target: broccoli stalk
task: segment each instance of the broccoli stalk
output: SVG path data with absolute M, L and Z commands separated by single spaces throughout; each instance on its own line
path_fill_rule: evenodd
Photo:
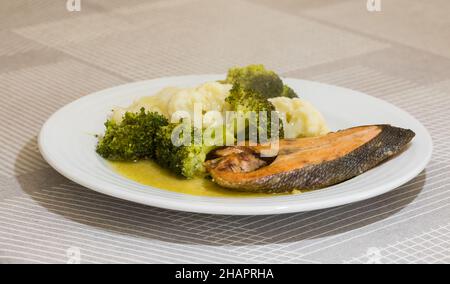
M 106 159 L 114 161 L 136 161 L 142 159 L 149 159 L 154 157 L 156 145 L 154 142 L 154 136 L 162 126 L 168 125 L 168 120 L 163 116 L 154 112 L 146 112 L 143 107 L 140 112 L 134 113 L 127 112 L 120 123 L 110 120 L 105 123 L 106 131 L 104 135 L 100 138 L 96 149 L 97 153 Z

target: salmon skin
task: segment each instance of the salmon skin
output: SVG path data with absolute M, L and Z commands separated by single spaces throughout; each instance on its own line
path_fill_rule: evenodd
M 280 140 L 280 145 L 278 156 L 270 161 L 259 155 L 265 146 L 243 147 L 228 147 L 217 150 L 210 155 L 211 159 L 206 162 L 205 166 L 214 182 L 226 188 L 240 191 L 264 193 L 286 193 L 295 190 L 314 190 L 337 184 L 355 177 L 375 167 L 384 161 L 402 151 L 416 135 L 412 130 L 395 127 L 388 125 L 373 125 L 369 126 L 362 126 L 340 131 L 319 137 Z

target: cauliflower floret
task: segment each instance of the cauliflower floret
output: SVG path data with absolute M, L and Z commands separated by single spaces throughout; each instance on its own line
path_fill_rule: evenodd
M 115 108 L 110 118 L 119 123 L 126 112 L 139 112 L 141 108 L 145 108 L 147 111 L 160 113 L 170 120 L 175 113 L 187 113 L 193 118 L 195 105 L 199 104 L 201 107 L 202 114 L 212 111 L 218 112 L 222 115 L 222 119 L 218 120 L 211 116 L 203 117 L 203 128 L 207 128 L 223 122 L 224 118 L 224 113 L 227 109 L 227 104 L 225 100 L 229 93 L 232 86 L 228 84 L 223 84 L 216 82 L 209 82 L 194 88 L 182 88 L 170 87 L 166 88 L 152 96 L 144 97 L 136 101 L 130 106 L 126 108 Z
M 321 113 L 317 110 L 308 102 L 298 98 L 277 97 L 269 100 L 275 107 L 277 111 L 286 115 L 286 123 L 284 129 L 286 138 L 292 139 L 302 137 L 311 137 L 324 135 L 328 133 L 329 131 L 325 120 Z
M 153 96 L 149 96 L 141 98 L 128 107 L 124 108 L 119 107 L 114 109 L 112 114 L 111 119 L 118 123 L 121 122 L 123 117 L 126 112 L 130 112 L 135 113 L 139 112 L 141 108 L 145 108 L 147 112 L 148 111 L 153 112 L 157 112 L 165 116 L 166 118 L 169 117 L 168 108 L 167 110 L 168 103 L 173 95 L 180 91 L 180 89 L 175 87 L 169 87 L 162 90 Z
M 229 95 L 232 85 L 215 82 L 209 82 L 194 88 L 183 88 L 169 87 L 162 90 L 153 96 L 144 97 L 136 101 L 130 106 L 126 108 L 116 108 L 112 114 L 111 119 L 119 123 L 126 112 L 139 112 L 142 107 L 151 112 L 157 112 L 163 115 L 170 120 L 175 113 L 180 114 L 180 112 L 189 114 L 194 120 L 194 109 L 197 103 L 201 107 L 204 129 L 214 127 L 224 123 L 225 119 L 225 112 L 229 109 L 229 105 L 224 101 Z M 286 114 L 285 133 L 285 138 L 291 138 L 321 136 L 327 134 L 329 130 L 323 117 L 310 103 L 301 99 L 297 98 L 278 97 L 269 100 L 275 107 L 278 112 Z M 205 116 L 206 112 L 211 112 Z
M 195 88 L 183 89 L 172 96 L 169 101 L 167 107 L 169 120 L 175 112 L 186 112 L 190 114 L 193 119 L 195 105 L 197 104 L 201 107 L 202 115 L 210 111 L 214 111 L 223 114 L 226 109 L 225 99 L 229 94 L 232 85 L 217 83 L 219 82 L 210 82 Z M 203 120 L 203 129 L 215 124 L 216 124 L 215 120 L 208 118 Z

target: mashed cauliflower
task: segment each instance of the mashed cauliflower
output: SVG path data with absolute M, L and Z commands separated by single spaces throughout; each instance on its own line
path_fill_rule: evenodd
M 169 87 L 162 90 L 153 96 L 143 97 L 136 101 L 131 105 L 129 107 L 123 108 L 118 107 L 114 109 L 112 114 L 111 119 L 117 122 L 120 122 L 126 112 L 139 112 L 141 108 L 145 108 L 148 111 L 153 112 L 157 112 L 167 117 L 170 117 L 167 110 L 167 106 L 170 99 L 173 95 L 180 91 L 180 89 L 173 87 Z
M 284 97 L 279 97 L 277 98 L 269 99 L 275 107 L 278 112 L 286 114 L 285 137 L 291 139 L 301 137 L 310 137 L 319 136 L 327 134 L 329 130 L 322 114 L 317 110 L 308 102 L 298 98 L 294 98 L 292 99 Z
M 166 88 L 153 96 L 145 97 L 134 102 L 130 107 L 124 108 L 115 108 L 112 115 L 112 119 L 119 123 L 122 119 L 123 115 L 127 112 L 137 112 L 143 107 L 149 111 L 154 111 L 159 113 L 170 119 L 175 112 L 184 111 L 188 113 L 193 117 L 195 104 L 201 105 L 203 114 L 210 111 L 216 111 L 222 114 L 226 111 L 226 105 L 225 98 L 227 97 L 232 86 L 227 84 L 223 84 L 216 82 L 209 82 L 194 88 L 178 88 L 172 87 Z M 203 127 L 205 128 L 209 127 L 215 123 L 215 121 L 209 117 L 203 121 Z
M 162 90 L 153 96 L 144 97 L 136 101 L 130 106 L 126 108 L 118 108 L 114 110 L 111 118 L 117 122 L 121 122 L 123 115 L 127 112 L 138 112 L 143 106 L 146 110 L 157 112 L 165 116 L 166 118 L 171 119 L 173 114 L 178 111 L 184 111 L 188 113 L 193 117 L 195 104 L 201 104 L 203 114 L 213 110 L 222 115 L 222 120 L 225 121 L 225 112 L 229 109 L 224 99 L 228 96 L 232 86 L 228 84 L 223 84 L 216 82 L 209 82 L 194 88 L 183 88 L 169 87 Z M 285 137 L 287 138 L 310 137 L 324 135 L 328 133 L 329 131 L 324 118 L 319 111 L 314 108 L 310 103 L 298 98 L 277 97 L 270 100 L 278 112 L 286 114 Z M 211 118 L 213 116 L 203 116 L 203 128 L 208 128 L 217 124 L 217 119 Z

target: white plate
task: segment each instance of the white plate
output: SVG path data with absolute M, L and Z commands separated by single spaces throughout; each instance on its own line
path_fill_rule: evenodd
M 215 214 L 251 215 L 276 214 L 305 211 L 328 208 L 360 201 L 383 194 L 396 188 L 416 177 L 425 168 L 431 157 L 432 151 L 432 141 L 430 135 L 421 123 L 404 111 L 388 103 L 356 91 L 314 82 L 286 78 L 285 82 L 298 92 L 301 97 L 313 103 L 324 115 L 332 130 L 338 130 L 360 125 L 379 124 L 390 124 L 400 127 L 412 129 L 417 135 L 408 149 L 397 157 L 362 175 L 341 184 L 313 192 L 296 195 L 247 198 L 224 198 L 202 197 L 172 192 L 142 185 L 116 174 L 95 151 L 97 140 L 93 135 L 104 132 L 104 123 L 111 109 L 117 106 L 126 106 L 132 103 L 135 99 L 153 94 L 167 86 L 192 86 L 209 81 L 219 80 L 226 75 L 203 75 L 165 78 L 129 84 L 105 90 L 84 97 L 66 106 L 54 114 L 44 125 L 39 136 L 39 144 L 42 155 L 52 167 L 60 173 L 73 181 L 93 190 L 119 198 L 148 205 L 177 210 Z

